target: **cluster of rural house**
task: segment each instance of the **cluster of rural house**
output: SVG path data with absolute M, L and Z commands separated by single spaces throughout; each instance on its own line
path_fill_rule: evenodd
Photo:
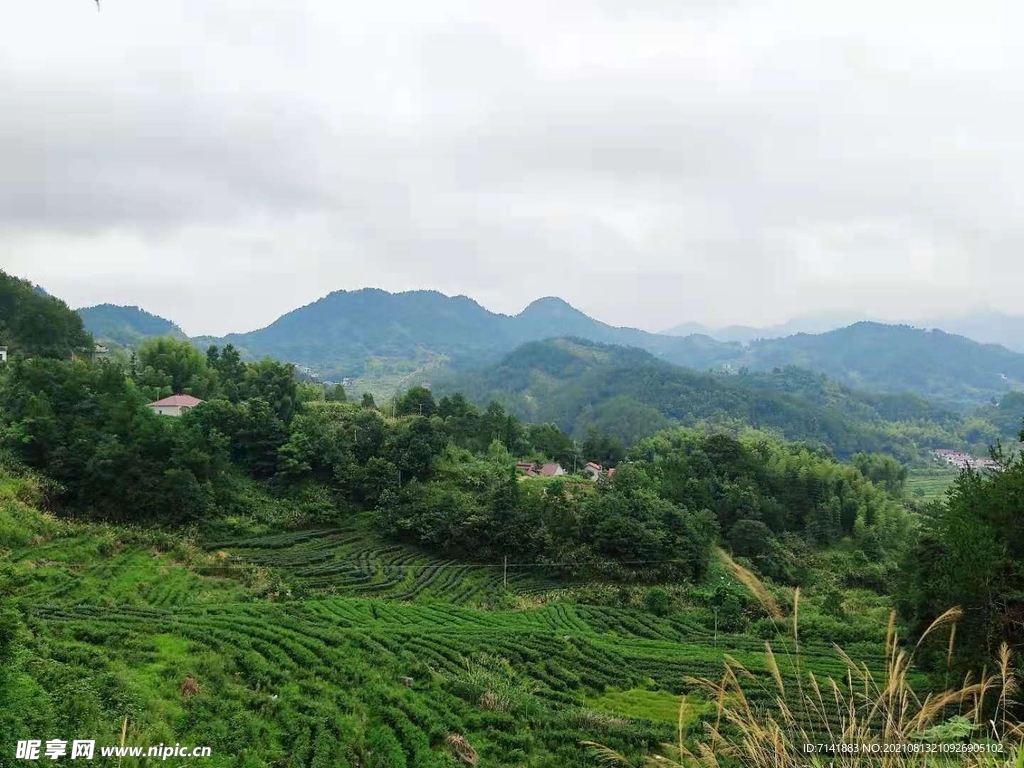
M 565 469 L 558 463 L 537 464 L 530 462 L 519 462 L 515 465 L 518 471 L 530 477 L 538 476 L 549 477 L 558 476 L 567 474 Z M 589 477 L 591 481 L 596 481 L 603 475 L 614 477 L 615 467 L 605 470 L 599 463 L 589 462 L 580 470 Z
M 936 459 L 958 469 L 964 469 L 968 468 L 977 469 L 996 469 L 999 467 L 994 460 L 990 458 L 977 458 L 959 450 L 949 449 L 938 449 L 932 452 Z

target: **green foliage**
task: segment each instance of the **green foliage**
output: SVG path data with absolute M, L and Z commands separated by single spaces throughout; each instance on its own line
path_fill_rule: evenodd
M 933 743 L 950 743 L 963 742 L 978 730 L 978 726 L 965 717 L 957 714 L 945 722 L 938 724 L 916 735 L 922 741 Z
M 73 355 L 90 356 L 93 350 L 93 338 L 84 330 L 81 318 L 62 301 L 42 292 L 27 281 L 11 276 L 0 269 L 0 346 L 7 346 L 9 358 L 43 357 L 69 360 Z
M 992 658 L 1004 640 L 1014 644 L 1024 641 L 1024 475 L 1024 458 L 1018 457 L 1012 461 L 1005 461 L 1002 471 L 986 475 L 969 471 L 961 474 L 944 500 L 931 502 L 923 509 L 920 539 L 905 561 L 900 596 L 902 607 L 915 627 L 925 627 L 951 604 L 963 608 L 963 617 L 957 624 L 957 644 L 962 661 L 973 665 L 979 657 Z M 945 664 L 937 657 L 944 649 L 936 648 L 936 666 Z
M 592 429 L 628 444 L 674 424 L 717 427 L 740 431 L 751 427 L 770 431 L 787 439 L 827 446 L 839 457 L 849 457 L 858 452 L 891 454 L 906 460 L 918 459 L 932 447 L 966 447 L 959 415 L 912 396 L 863 394 L 849 389 L 818 374 L 790 366 L 767 373 L 733 376 L 699 373 L 670 365 L 640 350 L 562 339 L 526 344 L 495 365 L 476 373 L 463 373 L 435 382 L 435 390 L 445 392 L 458 388 L 476 403 L 496 401 L 517 417 L 536 423 L 551 423 L 580 438 Z
M 3 443 L 28 465 L 41 470 L 61 485 L 64 499 L 72 507 L 99 515 L 146 521 L 178 521 L 198 518 L 212 500 L 212 485 L 227 466 L 222 437 L 202 433 L 192 418 L 166 419 L 144 407 L 145 399 L 137 387 L 114 366 L 39 359 L 14 361 L 0 388 L 0 423 Z
M 413 387 L 396 400 L 395 412 L 399 415 L 417 415 L 427 417 L 434 415 L 437 411 L 437 406 L 429 389 L 422 387 Z
M 216 389 L 216 375 L 207 365 L 206 359 L 190 342 L 169 337 L 162 337 L 145 340 L 136 351 L 136 381 L 146 394 L 153 400 L 173 394 L 185 393 L 201 399 L 210 397 Z
M 299 382 L 297 385 L 297 401 L 301 404 L 315 402 L 324 402 L 328 401 L 328 391 L 323 385 L 310 382 Z
M 98 340 L 125 347 L 137 347 L 145 338 L 170 336 L 179 339 L 185 339 L 186 335 L 175 323 L 145 311 L 135 306 L 120 306 L 109 304 L 102 304 L 77 310 L 87 331 Z
M 859 452 L 853 456 L 852 463 L 866 478 L 880 485 L 892 496 L 899 497 L 903 495 L 909 471 L 907 467 L 901 464 L 890 456 Z
M 583 455 L 589 460 L 595 461 L 605 466 L 616 466 L 625 456 L 625 448 L 621 441 L 609 435 L 601 433 L 592 428 L 588 432 L 582 446 Z
M 645 593 L 645 605 L 650 612 L 657 616 L 663 616 L 667 615 L 670 609 L 670 598 L 668 592 L 660 588 L 652 588 Z
M 631 453 L 632 466 L 643 465 L 655 480 L 659 495 L 675 503 L 713 511 L 725 541 L 737 554 L 751 559 L 763 573 L 784 581 L 795 580 L 784 551 L 793 545 L 780 546 L 787 534 L 796 534 L 811 545 L 824 546 L 848 539 L 874 559 L 899 558 L 912 523 L 901 505 L 852 467 L 842 465 L 803 446 L 781 443 L 755 434 L 739 440 L 730 436 L 677 429 L 641 441 Z
M 717 532 L 710 512 L 689 510 L 657 497 L 648 478 L 638 468 L 622 468 L 614 483 L 593 485 L 588 482 L 519 482 L 511 460 L 499 442 L 496 449 L 485 457 L 476 457 L 466 451 L 449 448 L 434 465 L 431 483 L 409 483 L 399 494 L 378 505 L 377 516 L 382 527 L 393 534 L 409 537 L 424 545 L 467 556 L 502 557 L 512 552 L 520 560 L 554 564 L 564 572 L 600 572 L 615 578 L 649 579 L 655 576 L 688 579 L 702 578 Z
M 346 402 L 347 398 L 346 392 L 344 386 L 341 384 L 336 384 L 325 388 L 325 399 L 330 402 Z
M 229 344 L 222 349 L 212 346 L 207 349 L 206 356 L 207 367 L 217 372 L 219 393 L 231 402 L 236 402 L 243 397 L 247 370 L 246 365 L 242 362 L 240 353 L 233 345 Z

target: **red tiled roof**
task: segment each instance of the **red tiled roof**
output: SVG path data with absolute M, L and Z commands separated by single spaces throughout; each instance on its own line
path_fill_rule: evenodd
M 202 400 L 186 394 L 177 394 L 149 403 L 148 406 L 178 406 L 193 407 L 203 402 Z
M 553 463 L 544 464 L 540 470 L 540 474 L 544 476 L 554 476 L 561 467 L 557 464 Z
M 595 462 L 589 462 L 584 466 L 589 467 L 591 467 L 599 471 L 602 469 L 601 465 Z

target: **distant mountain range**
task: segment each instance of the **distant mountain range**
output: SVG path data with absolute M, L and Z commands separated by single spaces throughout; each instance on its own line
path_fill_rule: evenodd
M 667 362 L 703 371 L 767 371 L 792 365 L 819 371 L 840 382 L 864 390 L 889 393 L 912 392 L 964 411 L 1024 384 L 1024 356 L 993 344 L 981 344 L 959 335 L 911 327 L 862 322 L 828 332 L 749 341 L 718 341 L 705 334 L 675 336 L 607 325 L 588 316 L 556 297 L 539 299 L 514 316 L 492 313 L 466 296 L 449 297 L 434 291 L 414 291 L 394 294 L 376 289 L 337 292 L 286 314 L 267 327 L 247 333 L 192 339 L 198 345 L 232 343 L 250 357 L 270 356 L 313 368 L 324 378 L 363 377 L 383 366 L 400 366 L 414 373 L 422 366 L 443 363 L 459 371 L 493 363 L 526 342 L 565 337 L 640 348 Z M 102 306 L 79 310 L 87 327 L 97 338 L 130 346 L 146 336 L 182 333 L 175 324 L 134 307 Z
M 683 323 L 664 331 L 664 335 L 683 336 L 701 334 L 723 342 L 748 342 L 758 339 L 774 339 L 802 333 L 817 334 L 826 333 L 858 322 L 871 320 L 865 313 L 836 313 L 811 315 L 795 318 L 784 323 L 762 327 L 739 325 L 712 327 L 694 322 Z M 936 317 L 918 320 L 905 320 L 898 323 L 924 329 L 941 329 L 949 333 L 960 335 L 982 343 L 999 344 L 1011 350 L 1024 353 L 1024 316 L 1015 316 L 984 309 L 977 309 L 963 315 Z
M 989 310 L 979 309 L 962 316 L 931 319 L 917 325 L 933 328 L 941 328 L 951 333 L 955 333 L 983 343 L 998 344 L 1015 351 L 1024 353 L 1024 317 L 1009 315 Z
M 695 322 L 688 322 L 677 325 L 664 331 L 664 335 L 681 336 L 701 334 L 721 342 L 739 342 L 744 343 L 759 339 L 781 338 L 799 333 L 819 334 L 870 319 L 862 313 L 803 315 L 777 325 L 763 326 L 732 325 L 720 327 L 713 327 Z

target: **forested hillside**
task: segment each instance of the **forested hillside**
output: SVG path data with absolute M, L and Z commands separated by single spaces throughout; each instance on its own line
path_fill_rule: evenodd
M 788 438 L 827 446 L 842 457 L 859 451 L 886 452 L 908 459 L 924 457 L 931 448 L 968 445 L 985 453 L 994 426 L 983 419 L 972 420 L 973 428 L 956 413 L 909 394 L 893 395 L 859 393 L 813 372 L 788 366 L 770 373 L 741 372 L 737 375 L 699 373 L 664 363 L 641 350 L 564 339 L 526 344 L 499 363 L 482 371 L 437 378 L 434 385 L 441 392 L 457 387 L 475 402 L 497 401 L 521 418 L 532 422 L 552 422 L 580 438 L 593 428 L 628 443 L 672 424 L 693 425 L 704 423 L 728 427 L 746 426 L 775 431 Z M 1016 437 L 1020 425 L 1001 424 L 1003 439 Z
M 914 392 L 951 406 L 967 408 L 1024 385 L 1024 356 L 996 345 L 979 343 L 941 331 L 864 322 L 820 335 L 801 334 L 781 339 L 770 339 L 753 343 L 740 359 L 744 363 L 761 370 L 791 364 L 813 369 L 859 389 L 891 393 Z
M 64 302 L 39 290 L 29 282 L 0 271 L 0 346 L 7 346 L 10 356 L 27 355 L 68 359 L 74 354 L 91 354 L 93 347 L 92 338 L 84 329 L 81 319 L 74 313 L 70 311 Z
M 171 336 L 177 338 L 186 338 L 184 332 L 174 323 L 134 306 L 120 306 L 109 304 L 101 304 L 77 310 L 87 330 L 99 341 L 127 347 L 135 347 L 144 340 L 151 337 Z

